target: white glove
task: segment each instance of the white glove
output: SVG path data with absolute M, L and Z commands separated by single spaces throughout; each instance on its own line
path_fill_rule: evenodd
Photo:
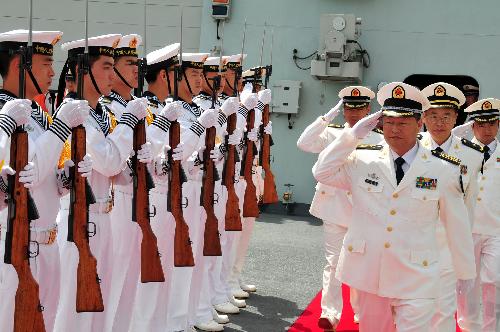
M 264 128 L 264 133 L 270 135 L 272 135 L 272 123 L 270 120 L 269 122 Z
M 184 160 L 189 156 L 184 156 L 184 145 L 181 141 L 177 146 L 172 152 L 172 159 L 175 161 L 180 161 Z M 169 151 L 170 150 L 170 146 L 168 146 Z
M 178 119 L 178 117 L 182 114 L 183 108 L 182 102 L 178 101 L 173 101 L 175 102 L 167 103 L 160 113 L 160 115 L 166 118 L 170 121 L 174 121 Z
M 351 132 L 356 138 L 361 139 L 367 136 L 368 133 L 375 128 L 378 123 L 378 119 L 380 118 L 382 114 L 382 110 L 379 111 L 364 118 L 360 120 L 352 127 Z
M 83 158 L 78 164 L 78 173 L 80 173 L 82 177 L 87 178 L 91 176 L 93 167 L 93 161 L 90 154 L 87 153 Z
M 210 151 L 210 159 L 211 159 L 216 163 L 217 163 L 222 160 L 223 156 L 223 155 L 220 150 L 219 147 L 215 146 L 213 150 Z
M 229 135 L 228 140 L 228 144 L 231 145 L 239 145 L 241 141 L 242 135 L 242 130 L 238 128 L 236 128 L 233 132 L 233 134 Z
M 470 279 L 464 280 L 459 279 L 458 281 L 457 279 L 457 287 L 456 289 L 458 294 L 461 295 L 469 293 L 472 289 L 474 284 L 474 279 Z
M 470 121 L 465 123 L 452 129 L 451 132 L 454 135 L 460 137 L 466 136 L 468 133 L 472 131 L 472 126 L 474 122 L 473 120 Z
M 139 120 L 141 120 L 146 117 L 147 113 L 147 111 L 148 103 L 146 98 L 138 98 L 128 102 L 124 113 L 129 113 L 133 115 Z
M 92 172 L 93 165 L 93 161 L 90 155 L 86 154 L 82 160 L 78 164 L 78 172 L 82 177 L 87 178 L 91 176 Z M 67 178 L 71 177 L 70 176 L 70 168 L 74 166 L 74 162 L 70 159 L 64 162 L 64 172 Z
M 254 142 L 255 142 L 259 139 L 258 138 L 257 128 L 253 128 L 249 133 L 248 131 L 247 138 L 250 140 Z
M 8 116 L 15 121 L 17 126 L 23 125 L 27 123 L 30 117 L 32 109 L 31 106 L 32 102 L 27 99 L 17 99 L 6 102 L 0 111 L 0 113 Z
M 4 187 L 2 189 L 3 192 L 5 190 L 7 193 L 8 187 L 7 189 L 8 183 L 8 176 L 10 175 L 14 175 L 16 172 L 9 166 L 3 166 L 1 170 L 0 171 L 0 176 L 2 179 Z
M 229 97 L 227 100 L 226 99 L 220 109 L 228 118 L 231 114 L 237 113 L 236 112 L 239 108 L 239 101 L 237 97 Z
M 84 100 L 80 100 L 66 99 L 61 105 L 58 109 L 56 114 L 56 118 L 60 120 L 68 126 L 68 127 L 73 128 L 84 123 L 89 115 L 90 109 L 88 101 Z
M 215 109 L 209 109 L 205 111 L 204 111 L 197 120 L 203 127 L 208 128 L 216 126 L 218 113 Z
M 23 183 L 25 188 L 30 188 L 34 186 L 34 185 L 38 180 L 38 169 L 35 163 L 31 162 L 29 162 L 22 171 L 19 172 L 19 183 Z
M 343 102 L 342 98 L 337 104 L 337 105 L 330 109 L 330 111 L 326 113 L 323 117 L 323 118 L 326 122 L 330 122 L 334 119 L 341 113 L 342 109 L 341 107 L 343 103 Z
M 140 162 L 145 163 L 149 163 L 153 160 L 151 148 L 152 144 L 149 142 L 144 143 L 141 147 L 137 152 L 137 158 Z
M 270 89 L 266 89 L 259 91 L 258 94 L 259 101 L 265 105 L 267 105 L 271 102 L 272 96 L 272 94 Z
M 257 105 L 259 100 L 258 101 L 258 97 L 256 93 L 251 93 L 243 94 L 242 92 L 241 97 L 241 103 L 249 110 L 250 110 L 254 109 Z

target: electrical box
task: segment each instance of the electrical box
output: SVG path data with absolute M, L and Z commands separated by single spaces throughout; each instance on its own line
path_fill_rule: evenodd
M 224 20 L 228 18 L 229 17 L 230 9 L 230 0 L 212 0 L 212 17 L 215 19 L 220 20 Z
M 323 80 L 354 82 L 360 83 L 362 81 L 365 56 L 365 52 L 357 41 L 361 33 L 361 19 L 352 14 L 322 14 L 320 20 L 320 38 L 318 52 L 316 56 L 311 62 L 311 74 L 317 78 Z
M 272 85 L 272 92 L 273 96 L 272 105 L 272 112 L 276 113 L 297 114 L 299 110 L 299 97 L 301 85 L 301 81 L 281 80 L 283 81 L 275 81 Z

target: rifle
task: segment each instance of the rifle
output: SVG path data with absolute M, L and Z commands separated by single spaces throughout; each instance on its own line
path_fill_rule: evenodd
M 194 259 L 191 245 L 191 241 L 189 237 L 189 228 L 183 216 L 182 205 L 182 183 L 185 182 L 185 176 L 182 169 L 180 160 L 173 160 L 172 154 L 174 149 L 180 144 L 180 123 L 176 120 L 171 122 L 169 130 L 169 141 L 171 148 L 168 152 L 168 158 L 170 166 L 168 189 L 168 200 L 167 209 L 174 217 L 176 225 L 174 239 L 174 266 L 179 267 L 194 266 Z M 178 101 L 178 84 L 182 77 L 182 23 L 183 11 L 181 8 L 181 45 L 180 49 L 179 66 L 174 67 L 174 100 Z
M 154 186 L 154 182 L 147 168 L 146 164 L 140 162 L 137 158 L 137 153 L 146 141 L 146 133 L 145 120 L 141 119 L 134 129 L 133 148 L 136 153 L 131 159 L 133 180 L 132 217 L 132 221 L 137 222 L 142 231 L 141 254 L 141 283 L 154 282 L 164 282 L 165 280 L 157 244 L 157 239 L 150 225 L 149 198 L 149 192 Z M 138 59 L 138 74 L 139 78 L 138 87 L 136 93 L 138 97 L 142 96 L 144 84 L 144 79 L 147 67 L 146 58 Z
M 270 148 L 272 144 L 272 140 L 271 135 L 265 133 L 263 128 L 269 124 L 270 114 L 269 105 L 267 104 L 264 108 L 262 118 L 263 123 L 260 129 L 262 139 L 261 141 L 260 158 L 259 158 L 262 168 L 265 172 L 264 179 L 263 204 L 277 203 L 279 199 L 276 188 L 275 179 L 270 166 Z M 272 74 L 272 61 L 273 39 L 274 33 L 273 31 L 271 46 L 271 64 L 265 67 L 265 88 L 267 89 L 270 77 Z
M 36 206 L 28 190 L 19 181 L 19 172 L 23 170 L 28 163 L 28 134 L 20 125 L 11 136 L 10 159 L 10 166 L 16 173 L 8 178 L 8 221 L 5 248 L 4 262 L 13 266 L 18 276 L 19 282 L 15 297 L 14 326 L 14 332 L 45 331 L 44 319 L 42 314 L 43 308 L 40 303 L 39 296 L 39 285 L 32 275 L 29 262 L 31 255 L 29 250 L 30 244 L 30 221 L 39 218 Z M 30 1 L 29 41 L 26 47 L 21 47 L 19 51 L 19 98 L 25 98 L 25 71 L 31 70 L 32 60 L 32 1 Z M 34 256 L 38 255 L 38 249 Z
M 97 271 L 97 262 L 91 251 L 89 241 L 90 236 L 89 225 L 94 225 L 94 230 L 91 235 L 95 236 L 95 224 L 89 222 L 89 215 L 88 210 L 90 205 L 96 202 L 95 197 L 87 180 L 78 173 L 77 168 L 78 163 L 83 160 L 86 153 L 86 131 L 84 125 L 80 125 L 72 129 L 71 140 L 71 159 L 75 165 L 70 170 L 71 184 L 68 223 L 68 233 L 67 240 L 75 243 L 79 253 L 79 260 L 77 271 L 76 310 L 78 313 L 83 312 L 100 312 L 104 311 L 104 307 L 100 285 L 100 281 Z M 88 44 L 88 0 L 86 1 L 86 16 L 85 21 L 86 31 L 85 54 L 78 54 L 77 93 L 77 99 L 84 100 L 84 75 L 89 72 Z
M 226 204 L 225 225 L 225 231 L 242 231 L 242 227 L 238 196 L 237 196 L 234 184 L 235 182 L 235 163 L 239 160 L 239 156 L 236 150 L 236 146 L 228 144 L 228 137 L 233 134 L 236 128 L 237 118 L 237 114 L 232 114 L 228 117 L 227 124 L 227 130 L 228 134 L 225 139 L 227 148 L 226 162 L 224 166 L 223 183 L 226 187 L 228 196 Z M 238 97 L 238 83 L 242 73 L 242 69 L 238 67 L 235 71 L 234 85 L 233 92 L 233 97 Z M 243 57 L 246 35 L 246 19 L 245 21 L 242 39 L 241 62 L 243 64 Z
M 256 187 L 253 181 L 253 169 L 252 169 L 254 158 L 257 154 L 256 147 L 255 143 L 246 137 L 246 146 L 243 169 L 243 175 L 246 181 L 246 188 L 244 196 L 243 217 L 258 217 L 259 213 L 258 200 L 256 194 Z M 247 118 L 247 133 L 251 131 L 254 127 L 255 123 L 255 110 L 249 110 Z
M 222 251 L 220 241 L 220 234 L 218 230 L 218 220 L 215 214 L 214 207 L 214 197 L 215 183 L 217 175 L 217 170 L 213 161 L 210 157 L 210 152 L 215 148 L 215 142 L 216 130 L 214 126 L 206 129 L 205 147 L 204 156 L 204 168 L 202 188 L 201 204 L 204 208 L 207 216 L 204 233 L 204 241 L 203 256 L 222 256 Z M 219 68 L 219 72 L 217 76 L 213 77 L 212 96 L 212 109 L 215 108 L 216 99 L 220 84 L 222 65 L 222 46 L 221 51 Z

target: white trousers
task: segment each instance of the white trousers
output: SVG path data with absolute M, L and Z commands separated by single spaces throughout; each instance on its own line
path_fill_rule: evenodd
M 359 327 L 360 331 L 367 332 L 389 332 L 393 331 L 404 332 L 427 332 L 431 330 L 431 322 L 435 309 L 435 299 L 411 299 L 407 300 L 381 297 L 377 295 L 357 290 L 359 301 L 359 316 L 360 322 Z
M 151 220 L 151 226 L 157 238 L 161 261 L 165 279 L 165 283 L 142 283 L 138 281 L 132 320 L 129 330 L 131 332 L 140 332 L 144 331 L 153 332 L 164 332 L 167 325 L 167 320 L 168 304 L 170 289 L 172 282 L 174 266 L 174 244 L 175 222 L 172 215 L 167 210 L 167 188 L 163 187 L 164 191 L 158 191 L 155 189 L 150 192 L 150 203 L 156 210 L 156 215 Z
M 337 266 L 341 248 L 342 248 L 343 240 L 347 231 L 347 228 L 330 222 L 323 222 L 325 258 L 327 262 L 323 271 L 323 283 L 321 304 L 322 314 L 332 315 L 340 320 L 343 308 L 342 284 L 339 280 L 335 278 L 335 273 Z M 354 289 L 350 291 L 354 293 Z
M 93 255 L 97 261 L 97 268 L 104 305 L 104 312 L 96 313 L 77 313 L 76 309 L 77 269 L 79 257 L 77 248 L 73 242 L 67 242 L 61 246 L 60 250 L 61 260 L 61 281 L 60 300 L 55 323 L 54 331 L 58 332 L 77 331 L 87 332 L 104 331 L 104 327 L 106 312 L 109 302 L 110 288 L 112 277 L 111 263 L 113 246 L 109 214 L 98 214 L 90 212 L 89 215 L 89 221 L 95 223 L 96 234 L 89 238 L 90 248 Z M 63 232 L 64 236 L 67 236 L 67 222 L 68 210 L 61 209 L 58 216 L 59 230 Z
M 111 263 L 112 274 L 112 278 L 109 303 L 106 309 L 106 318 L 105 331 L 128 331 L 132 315 L 132 312 L 135 300 L 136 291 L 140 275 L 140 245 L 142 237 L 140 228 L 136 222 L 132 222 L 132 195 L 119 190 L 119 186 L 115 188 L 114 201 L 114 207 L 110 215 L 113 240 L 113 255 Z
M 457 309 L 457 302 L 456 285 L 457 281 L 455 272 L 454 271 L 451 258 L 451 254 L 447 245 L 440 249 L 440 274 L 438 291 L 439 291 L 436 301 L 436 311 L 432 319 L 432 327 L 431 331 L 436 332 L 451 332 L 456 330 L 456 326 L 455 313 Z
M 478 331 L 487 332 L 496 332 L 500 331 L 500 237 L 473 234 L 475 257 L 477 275 L 472 290 L 467 294 L 460 294 L 458 297 L 458 323 L 461 329 L 466 332 L 474 332 Z M 482 297 L 482 305 L 483 311 L 481 324 L 481 295 Z
M 226 237 L 227 237 L 227 241 L 226 245 L 228 254 L 223 257 L 221 276 L 222 283 L 224 284 L 225 290 L 225 296 L 218 296 L 216 300 L 214 300 L 214 304 L 221 304 L 229 301 L 232 297 L 232 282 L 231 284 L 232 270 L 236 255 L 237 246 L 239 239 L 241 236 L 242 231 L 234 231 L 230 232 L 227 232 Z M 246 181 L 238 176 L 236 177 L 235 190 L 239 200 L 239 204 L 240 214 L 242 225 L 244 228 L 244 221 L 242 216 L 243 210 L 244 199 L 244 195 L 246 187 Z
M 188 198 L 188 206 L 183 209 L 184 218 L 189 228 L 190 239 L 192 242 L 192 246 L 195 263 L 195 267 L 174 267 L 171 277 L 171 290 L 168 296 L 167 326 L 166 331 L 168 332 L 186 330 L 189 320 L 188 321 L 189 306 L 198 300 L 194 296 L 200 289 L 195 289 L 191 290 L 194 268 L 201 269 L 202 265 L 197 259 L 199 252 L 198 248 L 203 245 L 203 237 L 204 225 L 201 221 L 203 209 L 200 205 L 201 182 L 190 180 L 183 184 L 183 197 Z
M 59 250 L 57 242 L 50 245 L 39 245 L 39 254 L 37 257 L 30 259 L 30 266 L 32 274 L 39 286 L 39 293 L 40 303 L 43 308 L 43 315 L 46 331 L 52 331 L 54 326 L 59 300 L 60 276 L 60 269 Z M 5 240 L 0 241 L 0 331 L 12 331 L 14 326 L 15 297 L 18 286 L 18 278 L 17 273 L 12 265 L 4 263 L 5 245 Z M 3 227 L 2 232 L 7 231 Z M 32 250 L 36 249 L 32 247 Z
M 225 292 L 226 288 L 221 277 L 222 275 L 222 265 L 224 256 L 229 254 L 227 250 L 227 233 L 225 230 L 225 213 L 226 209 L 227 193 L 226 189 L 222 186 L 221 181 L 217 181 L 215 185 L 214 209 L 218 222 L 218 230 L 220 237 L 222 256 L 206 257 L 202 255 L 199 259 L 203 259 L 205 264 L 204 275 L 202 279 L 202 286 L 200 292 L 200 296 L 195 321 L 196 324 L 203 323 L 212 320 L 212 305 L 226 302 L 227 298 Z M 221 302 L 215 300 L 219 297 L 226 299 Z

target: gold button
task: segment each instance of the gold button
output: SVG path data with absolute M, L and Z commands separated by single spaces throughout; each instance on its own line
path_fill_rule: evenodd
M 395 193 L 391 196 L 394 198 L 398 198 L 399 197 L 398 193 Z
M 393 230 L 394 229 L 390 226 L 388 226 L 387 229 L 388 232 L 392 232 Z
M 371 190 L 370 186 L 367 190 L 367 191 L 371 191 Z
M 386 242 L 384 246 L 386 247 L 384 248 L 390 248 L 391 246 L 391 244 L 387 242 Z
M 487 178 L 484 176 L 482 176 L 481 179 L 484 180 Z
M 321 191 L 321 194 L 325 194 L 325 191 Z
M 423 196 L 422 200 L 423 199 L 425 201 L 427 199 L 426 196 Z
M 480 187 L 480 191 L 483 191 L 485 189 L 482 187 Z
M 478 196 L 477 201 L 481 201 L 482 200 L 480 196 L 479 198 Z
M 429 261 L 425 260 L 422 262 L 423 266 L 428 266 L 428 262 Z
M 351 252 L 353 251 L 353 248 L 350 244 L 348 247 L 348 251 Z
M 395 215 L 396 213 L 396 209 L 395 211 L 394 209 L 390 211 L 391 216 L 392 215 Z
M 349 191 L 348 190 L 347 195 L 351 195 L 351 192 Z

